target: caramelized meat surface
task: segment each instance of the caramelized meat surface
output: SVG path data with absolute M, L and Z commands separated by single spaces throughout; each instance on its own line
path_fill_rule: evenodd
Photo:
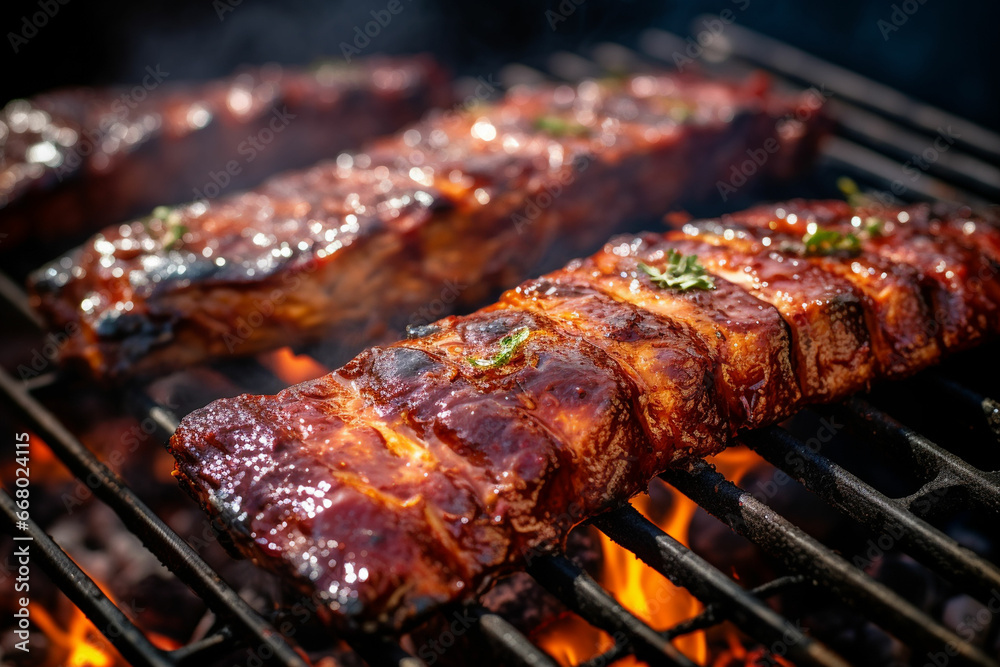
M 130 88 L 60 90 L 8 103 L 0 112 L 0 232 L 5 233 L 4 248 L 28 239 L 47 243 L 86 234 L 150 211 L 154 206 L 208 198 L 254 186 L 278 171 L 304 167 L 417 120 L 428 108 L 451 104 L 450 82 L 442 70 L 427 57 L 405 59 L 372 58 L 353 65 L 326 64 L 306 72 L 271 66 L 245 70 L 226 79 L 193 84 L 176 82 L 161 67 L 150 68 L 141 84 Z
M 54 328 L 80 328 L 61 351 L 65 361 L 80 362 L 100 378 L 153 373 L 216 358 L 337 337 L 354 354 L 364 344 L 412 325 L 424 325 L 459 307 L 480 304 L 543 266 L 554 266 L 591 249 L 629 220 L 660 215 L 672 205 L 712 192 L 749 145 L 769 143 L 777 151 L 762 173 L 781 178 L 811 152 L 821 125 L 812 95 L 776 95 L 758 79 L 732 83 L 661 74 L 626 80 L 512 90 L 501 101 L 432 115 L 401 133 L 308 170 L 275 178 L 253 191 L 215 201 L 165 209 L 153 217 L 109 228 L 74 252 L 39 270 L 31 282 L 34 302 Z M 787 118 L 798 108 L 810 109 L 805 122 Z
M 502 573 L 522 566 L 530 554 L 557 550 L 575 523 L 624 503 L 660 471 L 721 450 L 739 433 L 784 419 L 806 404 L 833 400 L 877 380 L 914 373 L 946 354 L 1000 333 L 1000 268 L 990 250 L 997 223 L 958 210 L 939 214 L 921 206 L 883 212 L 860 229 L 869 212 L 833 202 L 794 202 L 685 226 L 681 231 L 619 237 L 593 256 L 507 291 L 497 303 L 465 317 L 443 318 L 407 341 L 367 350 L 338 371 L 271 396 L 244 396 L 221 400 L 186 417 L 171 441 L 178 479 L 214 516 L 222 518 L 245 553 L 325 600 L 331 622 L 397 628 L 441 604 L 473 595 Z M 684 262 L 697 284 L 683 290 L 655 277 L 668 271 L 675 253 L 697 257 L 698 266 Z

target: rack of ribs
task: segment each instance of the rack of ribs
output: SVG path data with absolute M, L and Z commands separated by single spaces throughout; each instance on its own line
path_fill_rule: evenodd
M 445 603 L 472 596 L 532 555 L 557 550 L 574 524 L 624 503 L 661 471 L 720 451 L 742 432 L 781 421 L 806 405 L 837 400 L 878 380 L 907 376 L 954 352 L 982 343 L 1000 331 L 1000 221 L 955 208 L 942 210 L 923 205 L 877 211 L 840 202 L 792 202 L 685 225 L 680 230 L 615 237 L 597 253 L 504 293 L 498 302 L 466 316 L 443 318 L 395 345 L 369 348 L 337 371 L 270 396 L 245 395 L 220 400 L 187 416 L 170 442 L 179 481 L 225 526 L 243 552 L 321 600 L 332 624 L 397 628 Z
M 323 64 L 309 71 L 270 66 L 249 68 L 227 78 L 200 83 L 174 82 L 159 66 L 150 68 L 142 84 L 131 88 L 70 88 L 10 102 L 0 112 L 0 228 L 6 249 L 28 240 L 44 242 L 93 234 L 104 226 L 144 214 L 157 205 L 209 198 L 255 186 L 269 176 L 284 170 L 303 167 L 418 120 L 428 108 L 450 105 L 452 96 L 448 75 L 427 56 L 406 59 L 372 58 L 349 65 Z
M 386 339 L 410 325 L 424 325 L 455 309 L 477 307 L 528 276 L 592 249 L 632 220 L 658 216 L 680 202 L 712 194 L 748 156 L 749 145 L 769 156 L 756 175 L 787 179 L 813 151 L 824 125 L 815 93 L 782 94 L 771 90 L 761 76 L 734 83 L 681 75 L 645 75 L 623 80 L 512 89 L 501 101 L 437 113 L 391 137 L 301 172 L 279 176 L 252 191 L 217 200 L 159 209 L 146 218 L 108 228 L 81 247 L 37 271 L 30 284 L 34 303 L 53 328 L 71 333 L 60 357 L 104 380 L 157 373 L 213 359 L 336 338 L 345 345 L 348 359 L 366 344 Z

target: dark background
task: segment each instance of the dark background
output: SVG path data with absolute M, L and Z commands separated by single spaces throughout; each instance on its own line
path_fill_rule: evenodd
M 697 33 L 691 22 L 702 13 L 717 14 L 726 7 L 736 10 L 737 22 L 780 39 L 992 128 L 1000 129 L 1000 2 L 961 0 L 774 0 L 704 0 L 684 2 L 562 0 L 573 11 L 552 30 L 545 9 L 559 10 L 559 1 L 398 0 L 404 8 L 372 41 L 364 53 L 431 51 L 461 74 L 488 74 L 510 61 L 536 62 L 540 54 L 561 49 L 575 52 L 609 39 L 632 45 L 646 27 L 661 27 L 685 37 Z M 323 57 L 342 58 L 340 44 L 354 40 L 354 28 L 371 20 L 370 11 L 384 9 L 389 0 L 355 0 L 351 2 L 232 0 L 155 0 L 147 2 L 58 0 L 6 1 L 1 11 L 3 31 L 0 102 L 67 84 L 127 83 L 140 81 L 147 66 L 159 65 L 174 80 L 205 78 L 225 74 L 242 64 L 272 61 L 307 64 Z M 24 33 L 23 19 L 43 10 L 39 2 L 59 10 L 14 54 L 9 33 Z M 886 41 L 877 21 L 890 21 L 894 5 L 913 13 Z

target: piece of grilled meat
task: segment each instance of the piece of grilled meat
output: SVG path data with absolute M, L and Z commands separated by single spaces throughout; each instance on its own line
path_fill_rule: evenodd
M 807 404 L 838 399 L 879 379 L 904 376 L 1000 332 L 1000 225 L 957 209 L 940 215 L 921 205 L 874 214 L 839 202 L 794 202 L 685 226 L 681 231 L 619 237 L 594 255 L 507 292 L 498 303 L 467 316 L 441 319 L 418 338 L 367 350 L 333 374 L 286 389 L 275 396 L 242 396 L 217 401 L 185 418 L 171 442 L 180 482 L 213 515 L 222 518 L 243 552 L 324 600 L 334 622 L 397 627 L 445 602 L 473 595 L 498 574 L 523 565 L 526 555 L 557 549 L 575 523 L 625 502 L 663 469 L 720 451 L 740 432 L 779 421 Z
M 0 112 L 0 232 L 5 233 L 4 248 L 27 239 L 45 242 L 96 232 L 106 225 L 147 213 L 155 206 L 218 196 L 256 185 L 272 173 L 308 165 L 417 120 L 428 108 L 451 104 L 450 82 L 442 70 L 426 56 L 405 59 L 373 58 L 350 65 L 325 64 L 306 72 L 269 66 L 246 70 L 229 78 L 196 84 L 173 82 L 168 71 L 151 67 L 142 84 L 131 88 L 61 90 L 11 102 Z
M 787 176 L 813 150 L 820 124 L 818 94 L 777 95 L 760 78 L 734 83 L 665 75 L 510 91 L 498 104 L 475 106 L 433 116 L 395 136 L 300 173 L 277 177 L 254 191 L 221 200 L 162 210 L 152 217 L 108 229 L 71 254 L 39 270 L 30 283 L 34 303 L 55 329 L 74 329 L 62 352 L 63 360 L 82 361 L 98 378 L 154 373 L 214 358 L 337 337 L 348 350 L 345 360 L 372 341 L 436 319 L 458 306 L 478 305 L 545 265 L 552 267 L 593 248 L 628 219 L 660 215 L 673 204 L 710 193 L 745 160 L 760 174 Z M 746 146 L 758 146 L 770 156 L 760 168 L 750 162 Z

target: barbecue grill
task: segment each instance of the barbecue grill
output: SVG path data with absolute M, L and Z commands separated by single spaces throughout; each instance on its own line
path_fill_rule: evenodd
M 728 621 L 772 653 L 799 665 L 848 665 L 834 645 L 824 645 L 766 604 L 769 597 L 791 589 L 816 589 L 833 594 L 914 649 L 915 662 L 937 664 L 942 655 L 948 664 L 999 665 L 989 651 L 973 645 L 715 470 L 708 462 L 662 474 L 662 479 L 784 565 L 786 574 L 749 591 L 629 506 L 593 519 L 591 524 L 672 582 L 687 589 L 706 606 L 699 615 L 659 632 L 632 614 L 566 555 L 540 555 L 530 560 L 528 573 L 570 609 L 617 640 L 610 650 L 583 663 L 589 667 L 611 664 L 631 654 L 651 664 L 693 665 L 671 642 L 674 638 Z M 813 87 L 830 94 L 829 107 L 838 124 L 806 186 L 825 196 L 833 174 L 845 174 L 888 197 L 966 202 L 984 206 L 1000 197 L 1000 136 L 907 98 L 894 91 L 733 24 L 705 53 L 711 68 L 738 73 L 762 67 L 790 86 Z M 193 590 L 220 619 L 214 631 L 197 642 L 169 651 L 157 647 L 39 525 L 29 521 L 27 531 L 14 531 L 15 540 L 32 540 L 33 559 L 130 663 L 158 667 L 208 664 L 242 646 L 265 663 L 303 667 L 309 663 L 295 645 L 250 605 L 148 507 L 128 484 L 99 460 L 37 396 L 65 381 L 53 372 L 23 381 L 0 369 L 0 391 L 14 418 L 42 438 L 71 473 L 93 491 L 176 577 Z M 1000 515 L 1000 473 L 981 469 L 906 425 L 922 408 L 917 404 L 886 412 L 870 397 L 855 397 L 833 406 L 809 410 L 847 424 L 865 448 L 885 452 L 921 480 L 919 488 L 902 497 L 890 497 L 834 461 L 788 428 L 773 427 L 745 436 L 742 441 L 770 463 L 876 535 L 892 532 L 903 549 L 962 591 L 984 602 L 1000 590 L 1000 569 L 932 526 L 919 510 L 921 499 L 946 498 L 950 506 L 984 514 Z M 634 49 L 617 44 L 600 45 L 586 57 L 556 53 L 542 69 L 514 66 L 503 73 L 507 84 L 534 77 L 566 78 L 664 65 L 684 42 L 680 37 L 660 31 L 647 31 Z M 967 385 L 954 364 L 891 388 L 898 396 L 916 395 L 916 383 L 980 420 L 982 429 L 1000 439 L 1000 405 Z M 500 615 L 475 603 L 465 610 L 474 621 L 472 629 L 493 647 L 498 661 L 513 665 L 555 665 L 554 660 Z M 359 634 L 341 637 L 371 665 L 413 666 L 426 664 L 389 638 Z M 157 425 L 164 442 L 181 417 L 136 386 L 131 408 Z M 0 298 L 5 318 L 21 318 L 38 327 L 22 290 L 8 277 L 0 275 Z M 930 146 L 942 127 L 952 127 L 955 142 L 917 173 L 902 172 L 902 163 Z M 252 377 L 256 392 L 284 385 L 253 360 L 220 364 L 232 378 Z M 0 494 L 4 517 L 14 526 L 16 507 L 8 490 Z M 980 351 L 984 358 L 996 358 L 996 345 Z

